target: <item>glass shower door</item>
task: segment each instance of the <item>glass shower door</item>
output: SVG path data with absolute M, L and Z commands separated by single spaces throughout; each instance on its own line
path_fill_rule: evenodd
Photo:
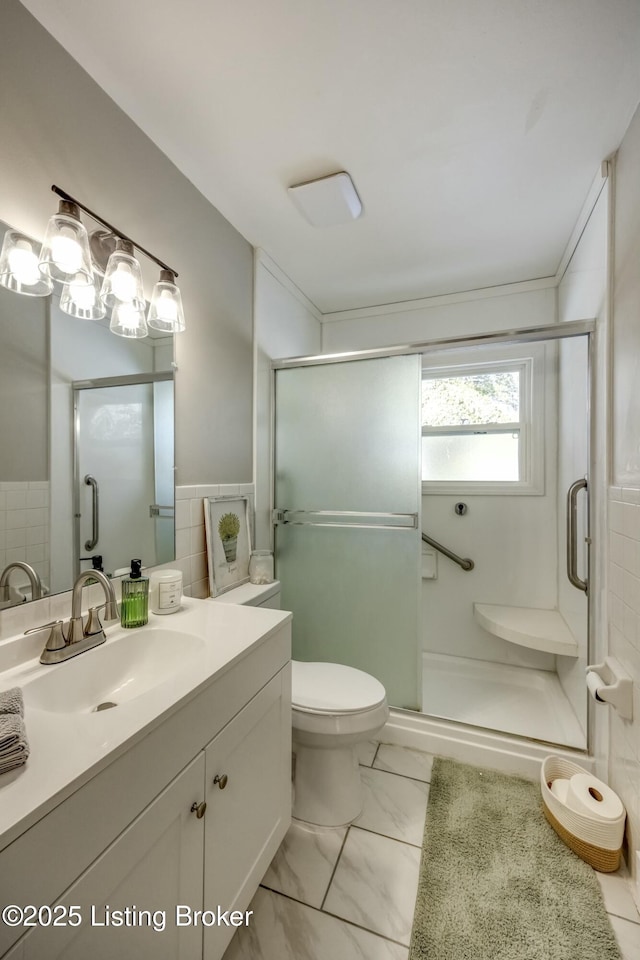
M 173 492 L 173 380 L 161 380 L 157 382 L 133 382 L 77 388 L 75 392 L 76 532 L 77 571 L 90 568 L 93 556 L 101 555 L 106 572 L 112 574 L 118 569 L 127 568 L 132 557 L 140 557 L 146 567 L 174 559 Z
M 365 670 L 385 684 L 389 704 L 410 709 L 420 709 L 419 630 L 420 566 L 420 401 L 421 357 L 411 355 L 282 368 L 275 371 L 275 542 L 277 574 L 282 583 L 282 607 L 293 612 L 293 658 L 339 662 Z

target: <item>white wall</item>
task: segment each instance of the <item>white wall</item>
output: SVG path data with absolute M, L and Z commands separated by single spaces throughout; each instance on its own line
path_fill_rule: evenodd
M 615 223 L 613 289 L 613 355 L 612 406 L 613 486 L 609 492 L 610 566 L 609 652 L 620 660 L 634 680 L 634 719 L 627 722 L 610 710 L 610 781 L 628 808 L 627 837 L 631 854 L 630 865 L 635 877 L 637 869 L 635 853 L 640 849 L 640 441 L 640 267 L 640 108 L 636 113 L 619 149 L 615 165 Z
M 503 286 L 377 308 L 357 310 L 332 315 L 322 323 L 322 353 L 329 353 L 419 342 L 430 339 L 445 338 L 549 324 L 556 321 L 555 281 L 550 278 L 543 281 Z
M 271 360 L 320 353 L 321 331 L 318 312 L 268 257 L 257 252 L 255 270 L 254 327 L 255 350 L 254 470 L 256 495 L 255 546 L 260 549 L 271 549 L 273 532 L 270 514 L 271 488 Z
M 586 595 L 571 585 L 566 575 L 566 526 L 563 521 L 566 511 L 566 494 L 571 483 L 589 473 L 588 396 L 588 361 L 586 340 L 581 338 L 559 342 L 560 378 L 558 416 L 559 431 L 558 468 L 558 607 L 581 647 L 578 659 L 557 657 L 557 670 L 560 681 L 584 730 L 587 729 L 587 694 L 585 684 L 585 670 L 588 660 L 587 650 L 588 616 Z M 602 325 L 606 324 L 607 296 L 607 256 L 609 213 L 609 185 L 602 181 L 602 189 L 558 288 L 558 318 L 560 322 L 594 318 Z M 578 522 L 579 574 L 584 579 L 587 575 L 587 556 L 585 544 L 587 501 L 583 493 L 578 497 Z M 601 569 L 597 561 L 602 545 L 600 533 L 595 528 L 591 533 L 594 543 L 590 579 L 596 590 L 600 589 Z M 602 499 L 601 479 L 596 469 L 596 476 L 589 476 L 589 495 L 595 507 Z M 597 410 L 603 385 L 598 379 L 598 396 L 593 398 L 593 415 L 598 424 Z
M 40 298 L 21 296 L 0 287 L 0 482 L 48 481 L 47 459 L 48 443 L 48 332 L 49 319 L 48 302 Z M 0 227 L 0 238 L 4 232 Z

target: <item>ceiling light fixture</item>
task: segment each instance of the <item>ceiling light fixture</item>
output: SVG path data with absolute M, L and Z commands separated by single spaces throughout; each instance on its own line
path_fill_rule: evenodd
M 325 177 L 292 186 L 288 190 L 289 195 L 299 211 L 313 227 L 326 227 L 348 222 L 358 218 L 362 212 L 362 204 L 349 174 L 343 171 Z

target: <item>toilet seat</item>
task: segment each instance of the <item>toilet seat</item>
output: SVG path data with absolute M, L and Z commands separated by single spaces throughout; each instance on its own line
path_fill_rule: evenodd
M 358 669 L 341 664 L 321 662 L 308 662 L 292 661 L 292 707 L 295 712 L 339 716 L 347 716 L 370 711 L 386 703 L 386 693 L 382 684 L 372 676 Z

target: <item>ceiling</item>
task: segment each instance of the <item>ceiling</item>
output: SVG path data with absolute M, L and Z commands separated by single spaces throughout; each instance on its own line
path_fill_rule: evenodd
M 554 275 L 600 162 L 618 147 L 640 97 L 640 1 L 632 0 L 223 0 L 23 0 L 24 4 L 153 141 L 252 244 L 265 250 L 323 313 Z M 365 205 L 362 217 L 349 223 L 316 230 L 301 217 L 286 192 L 289 185 L 342 170 L 348 170 Z

